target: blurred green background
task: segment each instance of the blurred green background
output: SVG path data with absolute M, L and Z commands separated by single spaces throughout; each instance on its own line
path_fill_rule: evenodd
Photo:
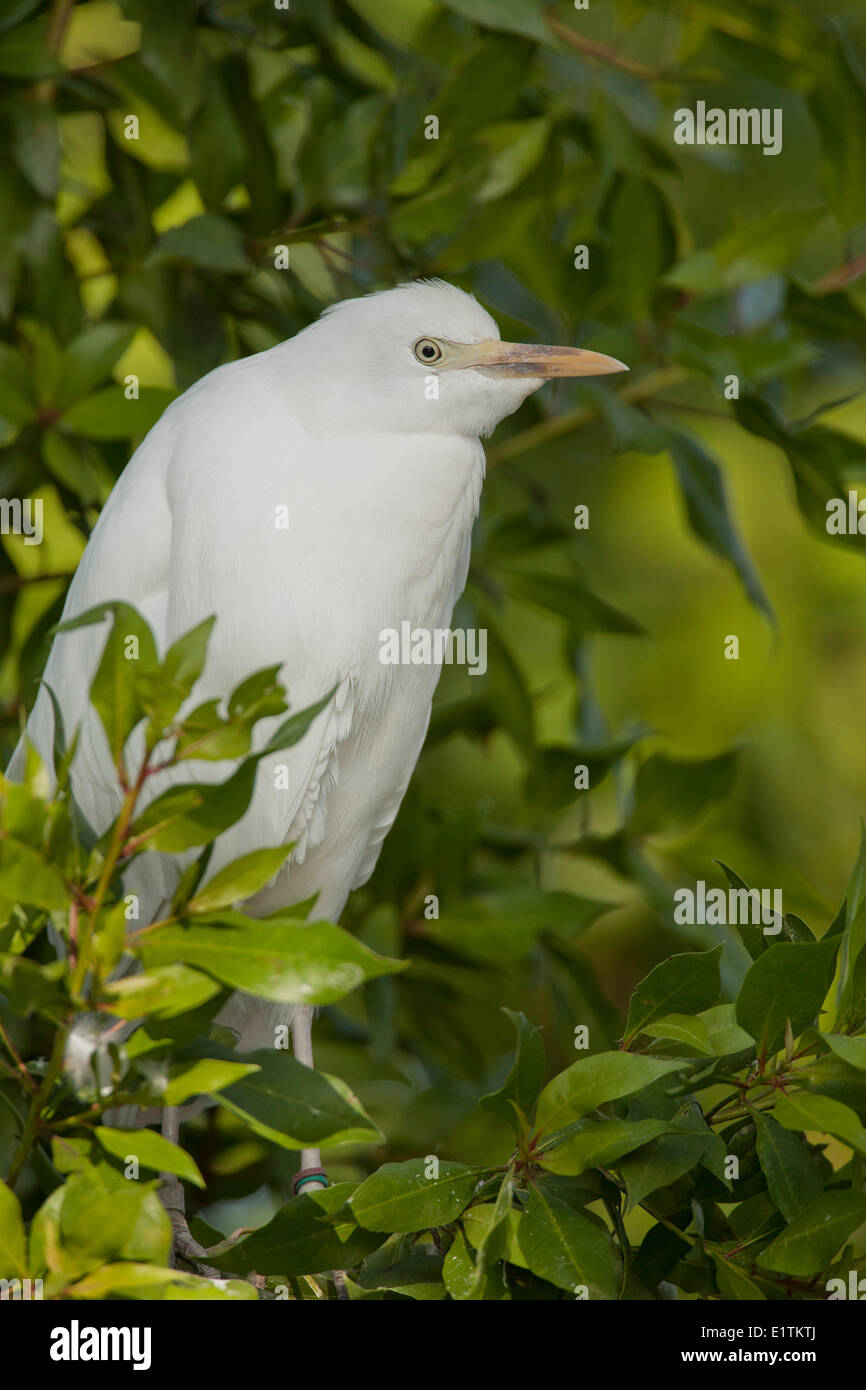
M 413 969 L 327 1010 L 317 1029 L 317 1064 L 348 1079 L 392 1139 L 388 1157 L 434 1150 L 490 1158 L 472 1107 L 505 1067 L 511 1033 L 500 1006 L 519 1007 L 543 1027 L 552 1071 L 572 1060 L 574 1026 L 588 1022 L 595 1048 L 619 1037 L 620 1009 L 637 979 L 672 950 L 726 938 L 723 929 L 674 927 L 672 891 L 700 879 L 721 885 L 720 859 L 754 886 L 784 889 L 784 905 L 822 932 L 843 892 L 866 802 L 866 573 L 862 537 L 826 535 L 826 502 L 855 488 L 866 467 L 866 12 L 857 4 L 594 1 L 582 11 L 567 0 L 292 0 L 290 9 L 239 0 L 55 4 L 8 0 L 0 25 L 4 162 L 0 177 L 0 496 L 44 499 L 44 543 L 4 534 L 0 551 L 2 754 L 8 757 L 33 694 L 71 572 L 115 477 L 168 400 L 217 364 L 288 338 L 334 300 L 434 274 L 472 290 L 498 319 L 503 337 L 590 345 L 630 363 L 628 379 L 546 387 L 494 436 L 469 588 L 454 623 L 487 626 L 489 671 L 483 680 L 445 671 L 426 749 L 373 881 L 351 901 L 346 922 L 380 950 L 412 957 Z M 284 1180 L 284 1163 L 220 1118 L 203 1119 L 200 1162 L 227 1202 Z M 675 145 L 674 110 L 698 103 L 783 111 L 783 148 Z M 730 985 L 743 972 L 743 954 L 732 941 L 724 959 Z M 591 790 L 573 790 L 575 764 L 591 765 Z M 589 506 L 589 528 L 574 529 L 574 508 Z M 739 660 L 724 659 L 728 636 L 739 637 Z M 439 920 L 424 917 L 429 894 L 439 897 Z M 346 1166 L 380 1162 L 382 1154 L 346 1157 Z M 289 247 L 289 270 L 274 267 L 278 246 Z M 141 383 L 137 401 L 123 397 L 130 375 Z M 588 269 L 575 268 L 575 247 L 588 247 Z

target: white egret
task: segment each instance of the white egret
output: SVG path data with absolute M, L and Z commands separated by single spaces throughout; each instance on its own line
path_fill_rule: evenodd
M 298 746 L 263 760 L 250 809 L 216 844 L 208 874 L 254 848 L 295 841 L 287 866 L 244 907 L 257 916 L 317 894 L 317 915 L 337 921 L 350 891 L 368 879 L 400 805 L 425 737 L 440 665 L 386 666 L 379 657 L 383 629 L 447 629 L 466 576 L 485 463 L 481 440 L 550 377 L 594 376 L 627 369 L 611 356 L 576 348 L 503 343 L 493 318 L 468 293 L 434 279 L 336 304 L 290 341 L 212 371 L 172 404 L 142 443 L 119 480 L 94 529 L 69 591 L 64 620 L 106 600 L 127 600 L 146 616 L 162 649 L 212 613 L 217 617 L 205 668 L 191 702 L 223 696 L 251 672 L 276 662 L 296 710 L 337 689 Z M 121 796 L 105 736 L 87 697 L 104 639 L 99 627 L 56 636 L 45 672 L 68 730 L 82 726 L 71 782 L 88 821 L 100 832 L 117 814 Z M 174 857 L 150 853 L 130 865 L 124 887 L 138 895 L 144 922 L 172 897 L 182 866 Z M 272 1045 L 276 1008 L 238 995 L 222 1018 L 241 1032 L 241 1046 Z M 43 689 L 28 724 L 29 737 L 50 766 L 54 715 Z M 292 1020 L 293 1047 L 299 1060 L 312 1066 L 311 1009 L 298 1007 Z M 222 763 L 199 763 L 193 775 L 222 781 L 229 769 Z M 303 1150 L 301 1182 L 320 1166 L 319 1150 Z M 274 763 L 288 765 L 288 791 L 274 787 Z M 165 788 L 164 775 L 152 778 L 150 797 Z

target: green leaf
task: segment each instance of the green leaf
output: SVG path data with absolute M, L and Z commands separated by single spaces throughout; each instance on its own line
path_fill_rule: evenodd
M 209 1256 L 209 1263 L 236 1273 L 280 1274 L 291 1277 L 337 1269 L 352 1269 L 381 1244 L 381 1237 L 359 1228 L 348 1200 L 356 1189 L 352 1183 L 339 1183 L 325 1189 L 308 1191 L 291 1199 L 262 1227 L 231 1245 L 230 1249 Z
M 610 214 L 611 257 L 618 270 L 612 286 L 618 307 L 627 320 L 644 324 L 650 317 L 653 297 L 658 288 L 660 276 L 666 260 L 666 221 L 663 199 L 654 185 L 646 179 L 625 175 L 621 180 L 612 204 Z
M 640 1204 L 647 1196 L 661 1188 L 669 1188 L 680 1178 L 694 1169 L 701 1163 L 707 1151 L 708 1141 L 712 1136 L 696 1128 L 691 1132 L 666 1133 L 639 1150 L 624 1157 L 619 1166 L 621 1174 L 626 1183 L 629 1211 Z
M 142 943 L 142 957 L 147 968 L 179 961 L 196 966 L 231 987 L 280 1003 L 326 1004 L 334 1002 L 369 980 L 403 970 L 406 963 L 381 957 L 339 927 L 326 922 L 308 922 L 285 916 L 256 919 L 228 911 L 208 916 L 200 914 L 189 927 L 171 925 L 151 931 Z
M 69 1009 L 69 998 L 65 988 L 66 964 L 61 960 L 52 961 L 43 966 L 22 955 L 1 955 L 0 960 L 0 992 L 5 994 L 14 1013 L 28 1018 L 36 1010 L 59 1022 L 61 1015 Z
M 189 1064 L 183 1063 L 179 1070 L 173 1073 L 162 1096 L 163 1103 L 168 1106 L 180 1105 L 198 1095 L 213 1095 L 245 1077 L 251 1075 L 259 1070 L 258 1064 L 237 1062 L 214 1058 L 204 1058 Z
M 261 1049 L 244 1054 L 245 1062 L 258 1066 L 258 1071 L 234 1083 L 216 1097 L 221 1105 L 243 1120 L 255 1133 L 284 1148 L 295 1149 L 314 1146 L 328 1148 L 344 1143 L 367 1143 L 382 1138 L 379 1131 L 347 1086 L 337 1078 L 304 1066 L 283 1050 Z
M 839 1034 L 822 1034 L 822 1038 L 828 1045 L 833 1053 L 842 1061 L 858 1070 L 866 1071 L 866 1038 L 854 1038 Z
M 56 403 L 60 408 L 80 399 L 105 380 L 114 365 L 123 354 L 133 339 L 136 329 L 134 324 L 103 322 L 87 327 L 66 346 L 63 353 L 62 375 Z
M 125 977 L 106 983 L 104 991 L 113 1013 L 122 1018 L 131 1019 L 151 1014 L 159 1018 L 170 1018 L 194 1008 L 211 998 L 219 991 L 219 985 L 208 976 L 179 963 L 174 963 L 158 967 L 145 973 Z
M 455 1232 L 454 1239 L 445 1257 L 443 1264 L 443 1279 L 446 1288 L 453 1299 L 462 1301 L 477 1298 L 476 1264 L 468 1247 L 463 1232 L 458 1228 Z
M 754 961 L 768 948 L 771 939 L 764 933 L 760 924 L 748 919 L 755 913 L 742 911 L 738 913 L 736 928 L 747 952 Z M 745 881 L 721 860 L 716 860 L 728 880 L 730 887 L 740 894 L 757 894 L 759 890 L 750 890 Z M 748 900 L 741 897 L 737 901 L 746 904 Z M 756 898 L 752 898 L 752 902 L 760 902 L 760 895 Z M 758 917 L 760 922 L 760 911 Z
M 143 676 L 138 682 L 142 705 L 149 717 L 148 742 L 153 745 L 170 725 L 203 671 L 209 642 L 216 618 L 211 616 L 187 632 L 169 647 L 163 663 L 158 669 Z M 241 754 L 248 752 L 248 746 L 244 745 L 240 750 Z
M 544 23 L 543 14 L 533 0 L 441 0 L 445 7 L 465 18 L 485 27 L 504 32 L 522 35 L 548 44 L 552 42 L 551 33 Z
M 800 510 L 826 542 L 828 517 L 827 500 L 833 498 L 844 498 L 846 494 L 846 477 L 852 464 L 863 464 L 866 449 L 858 440 L 825 426 L 815 425 L 805 427 L 784 421 L 767 402 L 753 394 L 744 393 L 733 405 L 739 423 L 750 432 L 770 441 L 784 452 L 792 471 Z M 849 537 L 837 536 L 835 542 L 862 548 L 862 538 L 856 533 Z
M 825 1193 L 801 1212 L 773 1242 L 757 1256 L 758 1263 L 766 1269 L 801 1277 L 806 1277 L 824 1272 L 835 1253 L 851 1233 L 866 1220 L 866 1197 L 858 1193 L 842 1191 L 831 1191 Z
M 773 1116 L 754 1111 L 758 1157 L 767 1182 L 769 1192 L 775 1206 L 789 1223 L 802 1210 L 820 1195 L 822 1188 L 821 1178 L 812 1156 L 802 1139 L 783 1127 Z
M 660 963 L 636 988 L 630 1001 L 625 1036 L 630 1040 L 649 1023 L 668 1013 L 694 1014 L 717 1003 L 721 987 L 719 970 L 722 945 L 707 951 L 676 955 Z
M 425 923 L 425 929 L 432 939 L 446 945 L 461 955 L 469 955 L 485 964 L 498 965 L 505 961 L 514 964 L 525 961 L 530 955 L 540 934 L 553 931 L 564 936 L 574 936 L 608 908 L 609 904 L 582 898 L 569 893 L 511 886 L 507 890 L 464 898 L 438 920 Z M 565 775 L 571 787 L 573 759 L 569 751 Z
M 598 1226 L 541 1186 L 531 1190 L 519 1229 L 519 1244 L 528 1267 L 538 1276 L 569 1292 L 586 1288 L 590 1299 L 614 1300 L 618 1297 L 613 1251 L 608 1237 Z
M 866 1132 L 856 1112 L 841 1102 L 830 1097 L 800 1091 L 786 1094 L 779 1099 L 774 1112 L 776 1120 L 787 1129 L 822 1132 L 833 1135 L 860 1153 L 866 1155 Z
M 837 1014 L 837 1025 L 853 1029 L 856 1025 L 861 1030 L 866 1021 L 866 950 L 861 950 L 848 977 L 849 981 L 843 992 L 842 1004 Z
M 491 1235 L 501 1219 L 501 1214 L 498 1201 L 480 1203 L 469 1208 L 463 1213 L 460 1223 L 464 1230 L 469 1244 L 480 1253 L 488 1246 Z M 520 1249 L 518 1236 L 523 1217 L 522 1211 L 513 1207 L 507 1212 L 506 1223 L 507 1230 L 502 1255 L 508 1262 L 527 1269 L 525 1257 Z
M 759 219 L 746 222 L 722 236 L 711 250 L 695 253 L 679 264 L 666 278 L 668 284 L 700 294 L 712 294 L 741 287 L 787 267 L 794 261 L 803 242 L 825 215 L 824 208 L 793 209 L 787 207 L 776 209 Z
M 117 1295 L 148 1300 L 170 1300 L 185 1298 L 225 1301 L 258 1301 L 258 1291 L 249 1283 L 238 1280 L 217 1280 L 170 1268 L 133 1262 L 104 1265 L 69 1287 L 66 1291 L 71 1298 L 95 1300 Z
M 104 728 L 113 760 L 119 764 L 126 739 L 144 714 L 137 685 L 138 672 L 151 673 L 157 665 L 157 654 L 153 633 L 144 619 L 130 604 L 114 600 L 97 606 L 57 626 L 57 634 L 68 634 L 111 617 L 111 626 L 99 665 L 90 687 L 90 698 L 98 713 Z
M 455 1219 L 469 1202 L 483 1170 L 458 1163 L 420 1159 L 397 1163 L 386 1163 L 365 1180 L 348 1201 L 356 1221 L 367 1230 L 385 1232 L 414 1232 L 443 1225 Z
M 260 756 L 270 752 L 279 751 L 295 746 L 305 735 L 317 716 L 331 702 L 336 690 L 332 689 L 320 699 L 305 709 L 289 716 L 269 738 Z M 235 699 L 239 697 L 239 692 L 235 692 Z
M 751 1036 L 738 1026 L 735 1020 L 735 1008 L 733 1004 L 720 1004 L 692 1017 L 674 1014 L 646 1026 L 644 1030 L 652 1037 L 668 1038 L 691 1043 L 699 1052 L 703 1050 L 705 1042 L 707 1055 L 721 1057 L 755 1048 Z
M 97 1169 L 83 1158 L 65 1183 L 54 1191 L 33 1218 L 30 1236 L 30 1263 L 33 1274 L 60 1273 L 65 1283 L 112 1260 L 125 1259 L 165 1264 L 168 1260 L 171 1235 L 170 1222 L 155 1190 L 156 1184 L 128 1181 L 106 1162 Z
M 773 1054 L 783 1043 L 788 1020 L 795 1038 L 817 1018 L 832 980 L 839 941 L 838 936 L 811 943 L 780 943 L 773 946 L 755 960 L 744 978 L 736 1004 L 736 1022 L 751 1034 L 765 1055 Z
M 545 116 L 534 119 L 508 122 L 490 126 L 479 132 L 478 140 L 486 146 L 489 154 L 486 177 L 476 195 L 477 201 L 483 203 L 502 197 L 520 184 L 542 159 L 550 136 L 551 122 Z
M 94 446 L 80 439 L 71 438 L 55 430 L 45 430 L 42 435 L 41 450 L 42 461 L 54 478 L 76 495 L 82 503 L 103 505 L 107 499 L 115 480 L 114 476 Z
M 154 799 L 132 824 L 132 837 L 146 836 L 146 849 L 174 853 L 207 844 L 240 819 L 248 807 L 255 785 L 257 758 L 247 758 L 224 783 L 193 782 L 170 787 Z
M 475 1292 L 480 1293 L 492 1284 L 492 1277 L 499 1261 L 504 1257 L 509 1246 L 511 1226 L 510 1221 L 514 1206 L 514 1175 L 510 1166 L 501 1181 L 493 1208 L 490 1224 L 477 1246 Z
M 0 1277 L 5 1278 L 24 1277 L 27 1272 L 25 1231 L 20 1204 L 16 1196 L 5 1182 L 0 1182 Z
M 7 343 L 0 343 L 0 420 L 9 431 L 8 437 L 3 442 L 11 442 L 21 426 L 30 422 L 37 413 L 39 403 L 34 391 L 34 385 L 28 365 L 21 353 Z
M 858 1002 L 857 967 L 866 954 L 866 907 L 863 902 L 866 897 L 866 825 L 861 819 L 861 835 L 858 856 L 846 888 L 844 928 L 842 934 L 842 943 L 837 1001 L 838 1018 L 842 1025 L 857 1021 Z
M 637 622 L 593 593 L 577 578 L 566 578 L 560 575 L 518 571 L 510 569 L 503 570 L 501 577 L 510 592 L 518 599 L 532 603 L 567 620 L 572 635 L 576 636 L 591 632 L 610 632 L 631 635 L 641 635 L 643 630 Z
M 665 1016 L 658 1020 L 642 1026 L 642 1031 L 652 1037 L 686 1044 L 702 1055 L 714 1055 L 710 1044 L 708 1030 L 704 1020 L 699 1014 L 693 1017 L 683 1014 L 674 1013 Z M 752 1041 L 748 1035 L 744 1035 L 748 1044 Z
M 481 1097 L 481 1106 L 509 1124 L 519 1137 L 521 1131 L 520 1111 L 524 1117 L 529 1114 L 536 1101 L 543 1079 L 545 1067 L 545 1053 L 539 1030 L 530 1024 L 523 1014 L 506 1008 L 502 1010 L 507 1014 L 517 1034 L 516 1050 L 513 1064 L 501 1087 L 497 1091 Z
M 202 889 L 187 904 L 186 911 L 193 914 L 210 913 L 248 899 L 269 883 L 283 865 L 293 846 L 288 843 L 273 848 L 256 850 L 238 858 L 211 878 Z
M 55 866 L 47 862 L 36 849 L 6 834 L 0 840 L 0 909 L 12 908 L 20 903 L 47 910 L 66 908 L 67 894 L 62 875 Z
M 44 17 L 22 25 L 0 37 L 0 74 L 28 82 L 35 79 L 65 75 L 64 70 L 46 44 L 46 19 Z
M 244 760 L 224 783 L 202 782 L 170 787 L 156 798 L 134 822 L 132 832 L 134 836 L 146 835 L 147 849 L 175 853 L 209 843 L 244 814 L 252 797 L 258 764 L 266 754 L 293 746 L 303 737 L 315 718 L 333 697 L 333 691 L 313 705 L 286 720 L 259 751 Z M 213 730 L 218 747 L 208 738 L 180 739 L 183 757 L 223 759 L 241 754 L 249 745 L 250 729 L 255 720 L 284 709 L 281 689 L 270 680 L 266 691 L 261 684 L 273 672 L 260 672 L 254 679 L 258 693 L 252 704 L 240 706 L 239 697 L 240 687 L 229 699 L 230 720 L 237 720 L 237 727 L 220 719 L 216 712 L 217 701 L 208 701 L 207 731 Z M 225 746 L 225 734 L 236 744 L 240 732 L 241 744 L 230 749 Z
M 710 1252 L 715 1266 L 717 1287 L 723 1299 L 731 1301 L 758 1301 L 765 1300 L 765 1296 L 757 1285 L 745 1273 L 741 1268 L 717 1252 Z
M 216 699 L 207 700 L 185 715 L 176 746 L 176 757 L 212 760 L 239 757 L 250 751 L 253 727 L 260 718 L 284 713 L 287 708 L 284 690 L 278 679 L 280 665 L 261 669 L 245 680 L 228 697 L 226 718 L 220 711 L 221 702 Z M 171 650 L 166 661 L 173 655 Z
M 683 1068 L 683 1061 L 654 1059 L 618 1051 L 602 1053 L 579 1060 L 557 1076 L 545 1087 L 539 1099 L 536 1121 L 537 1128 L 549 1133 L 581 1118 L 603 1104 L 634 1094 L 660 1077 Z
M 126 1163 L 134 1156 L 142 1167 L 158 1172 L 163 1171 L 173 1173 L 201 1188 L 205 1187 L 204 1180 L 193 1158 L 176 1144 L 150 1129 L 126 1130 L 97 1126 L 94 1132 L 99 1143 L 106 1152 Z
M 642 763 L 636 776 L 634 790 L 634 809 L 630 822 L 630 830 L 635 835 L 655 834 L 692 819 L 710 806 L 722 801 L 732 790 L 737 776 L 738 754 L 732 751 L 707 760 L 683 760 L 669 758 L 661 754 L 654 754 Z
M 732 564 L 751 602 L 775 625 L 774 612 L 754 565 L 741 539 L 730 511 L 723 473 L 719 465 L 702 443 L 692 436 L 678 431 L 671 434 L 669 447 L 692 530 L 717 554 Z
M 175 398 L 176 392 L 168 388 L 140 387 L 137 396 L 127 397 L 124 386 L 112 384 L 65 409 L 62 418 L 63 426 L 84 438 L 103 441 L 139 439 L 145 436 Z
M 227 273 L 247 274 L 252 266 L 245 250 L 243 233 L 230 219 L 215 213 L 205 213 L 163 233 L 145 262 L 145 266 L 161 264 L 171 260 L 186 260 L 203 269 Z
M 440 1301 L 446 1297 L 447 1290 L 443 1282 L 443 1258 L 440 1254 L 426 1252 L 423 1248 L 416 1246 L 411 1251 L 409 1257 L 382 1268 L 364 1268 L 361 1272 L 358 1281 L 360 1287 L 367 1290 L 386 1289 L 420 1301 Z
M 547 1171 L 564 1176 L 578 1176 L 589 1168 L 607 1166 L 665 1132 L 669 1125 L 663 1120 L 604 1120 L 581 1122 L 580 1130 L 540 1153 L 537 1160 Z

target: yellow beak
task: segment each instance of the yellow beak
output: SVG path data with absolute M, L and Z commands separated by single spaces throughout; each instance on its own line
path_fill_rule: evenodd
M 630 370 L 625 364 L 611 356 L 585 349 L 555 346 L 502 342 L 498 340 L 487 340 L 477 344 L 451 344 L 456 351 L 449 351 L 448 365 L 461 368 L 472 367 L 498 377 L 531 377 L 544 378 L 596 376 Z

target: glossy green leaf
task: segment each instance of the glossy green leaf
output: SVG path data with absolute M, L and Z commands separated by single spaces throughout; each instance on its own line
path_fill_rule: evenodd
M 214 1253 L 209 1262 L 220 1268 L 243 1274 L 254 1271 L 260 1274 L 304 1275 L 334 1269 L 355 1269 L 365 1257 L 381 1243 L 381 1237 L 359 1227 L 348 1201 L 355 1189 L 352 1183 L 338 1183 L 328 1188 L 308 1190 L 293 1198 L 262 1227 L 233 1244 L 222 1253 Z
M 59 909 L 65 906 L 67 899 L 66 891 L 62 876 L 54 865 L 50 864 L 38 850 L 7 834 L 0 838 L 0 907 L 23 903 L 46 909 Z
M 0 1277 L 7 1278 L 23 1277 L 27 1274 L 26 1255 L 26 1238 L 20 1203 L 5 1181 L 0 1184 Z
M 754 1117 L 756 1129 L 758 1157 L 774 1204 L 788 1222 L 820 1195 L 822 1188 L 820 1175 L 813 1159 L 803 1140 L 789 1128 L 785 1128 L 770 1114 L 763 1114 L 756 1111 Z
M 540 1277 L 569 1292 L 582 1296 L 579 1291 L 586 1290 L 589 1299 L 614 1300 L 618 1295 L 613 1253 L 608 1236 L 586 1217 L 540 1186 L 531 1191 L 519 1230 L 520 1248 L 530 1269 Z
M 370 1231 L 411 1232 L 445 1224 L 455 1219 L 468 1203 L 482 1174 L 481 1170 L 452 1162 L 419 1159 L 385 1164 L 364 1181 L 349 1200 L 351 1211 L 358 1224 Z
M 147 968 L 181 961 L 205 971 L 223 984 L 281 1003 L 325 1004 L 336 1001 L 369 980 L 402 970 L 405 964 L 381 957 L 337 926 L 326 922 L 309 922 L 288 917 L 257 919 L 226 911 L 218 914 L 199 914 L 188 927 L 171 925 L 150 932 L 142 944 L 142 955 Z
M 603 1120 L 579 1122 L 581 1129 L 539 1154 L 538 1160 L 547 1171 L 564 1176 L 577 1176 L 590 1167 L 606 1167 L 665 1132 L 668 1127 L 666 1120 Z
M 694 1014 L 718 1003 L 720 988 L 719 964 L 723 947 L 719 946 L 708 951 L 676 955 L 659 964 L 647 977 L 638 984 L 631 998 L 626 1026 L 626 1038 L 632 1038 L 643 1029 L 645 1025 L 668 1013 Z
M 164 1171 L 174 1173 L 201 1188 L 205 1186 L 204 1180 L 194 1160 L 182 1148 L 151 1129 L 123 1130 L 101 1126 L 97 1126 L 94 1132 L 99 1143 L 106 1152 L 126 1163 L 135 1158 L 141 1166 L 156 1172 Z
M 68 1288 L 69 1298 L 95 1300 L 119 1295 L 123 1298 L 138 1298 L 153 1301 L 189 1297 L 211 1301 L 256 1301 L 259 1295 L 253 1285 L 240 1280 L 218 1280 L 202 1277 L 185 1271 L 132 1262 L 108 1264 L 79 1280 Z
M 866 1196 L 848 1191 L 829 1191 L 801 1211 L 788 1226 L 757 1258 L 763 1268 L 785 1274 L 806 1277 L 820 1273 L 830 1262 L 834 1254 L 853 1231 L 866 1220 Z
M 512 1066 L 502 1085 L 497 1091 L 482 1097 L 481 1102 L 482 1107 L 507 1122 L 519 1136 L 521 1130 L 520 1114 L 527 1116 L 533 1108 L 542 1084 L 545 1067 L 544 1049 L 539 1030 L 531 1025 L 524 1015 L 505 1009 L 517 1035 L 516 1051 Z
M 790 1130 L 814 1131 L 832 1134 L 862 1154 L 866 1155 L 866 1130 L 855 1111 L 843 1103 L 828 1096 L 816 1095 L 803 1091 L 789 1092 L 780 1098 L 774 1112 L 775 1117 L 779 1124 Z
M 131 1019 L 150 1014 L 160 1018 L 169 1018 L 194 1008 L 214 996 L 220 987 L 208 976 L 177 962 L 157 967 L 145 973 L 123 977 L 108 983 L 104 987 L 112 1012 L 119 1017 Z
M 327 1148 L 350 1142 L 368 1143 L 380 1138 L 379 1132 L 349 1088 L 337 1078 L 305 1067 L 284 1050 L 262 1049 L 243 1054 L 246 1064 L 257 1066 L 257 1071 L 238 1080 L 218 1094 L 219 1103 L 241 1119 L 257 1134 L 281 1147 L 292 1149 L 316 1146 Z
M 284 864 L 292 846 L 288 844 L 269 849 L 259 849 L 240 857 L 213 876 L 186 905 L 186 911 L 192 914 L 210 913 L 243 901 L 266 886 Z
M 736 1022 L 749 1033 L 766 1053 L 773 1053 L 782 1045 L 788 1020 L 795 1037 L 816 1021 L 832 979 L 839 942 L 838 938 L 825 938 L 815 943 L 779 943 L 762 954 L 752 965 L 744 978 L 736 1004 Z
M 539 1099 L 536 1122 L 547 1138 L 555 1131 L 591 1112 L 601 1105 L 633 1094 L 657 1079 L 682 1068 L 682 1062 L 649 1058 L 624 1052 L 607 1052 L 581 1059 L 554 1078 L 544 1089 Z
M 236 1062 L 215 1058 L 204 1058 L 189 1064 L 180 1064 L 179 1070 L 173 1071 L 162 1095 L 163 1103 L 168 1106 L 179 1105 L 199 1094 L 212 1095 L 259 1070 L 257 1063 Z
M 848 1065 L 860 1070 L 866 1071 L 866 1038 L 858 1037 L 850 1037 L 840 1034 L 822 1034 L 823 1039 L 829 1046 L 833 1054 Z

